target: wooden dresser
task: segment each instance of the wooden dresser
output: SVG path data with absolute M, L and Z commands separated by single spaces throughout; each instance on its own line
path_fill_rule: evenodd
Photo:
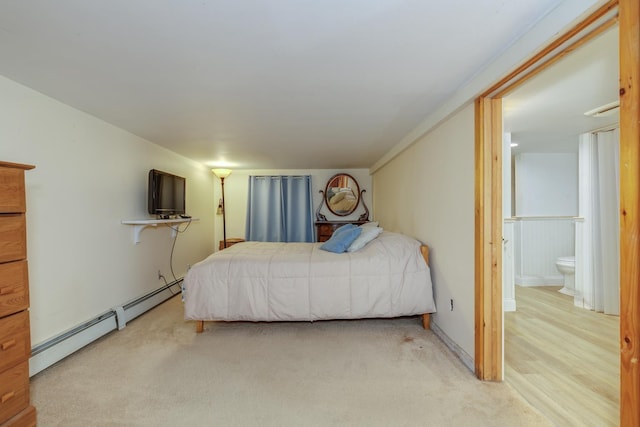
M 319 221 L 315 222 L 316 228 L 316 238 L 318 242 L 324 242 L 328 240 L 336 229 L 346 224 L 353 224 L 358 226 L 364 224 L 369 221 L 357 220 L 350 221 Z
M 0 426 L 36 426 L 36 410 L 30 403 L 29 378 L 29 359 L 31 352 L 29 313 L 29 293 L 26 239 L 26 206 L 24 172 L 35 166 L 0 162 Z

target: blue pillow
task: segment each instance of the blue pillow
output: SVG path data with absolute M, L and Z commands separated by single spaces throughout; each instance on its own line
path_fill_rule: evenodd
M 358 227 L 352 224 L 348 224 L 336 230 L 329 239 L 320 246 L 320 249 L 336 253 L 344 253 L 347 249 L 360 234 L 363 231 Z
M 351 223 L 348 223 L 336 229 L 332 235 L 333 236 L 337 234 L 338 235 L 352 229 L 357 228 L 357 226 Z

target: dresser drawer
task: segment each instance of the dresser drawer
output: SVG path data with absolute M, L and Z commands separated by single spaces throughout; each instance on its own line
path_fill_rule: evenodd
M 29 375 L 28 362 L 26 361 L 10 369 L 0 373 L 0 424 L 16 415 L 21 411 L 29 406 Z
M 347 224 L 352 224 L 358 226 L 364 224 L 369 221 L 353 220 L 355 221 L 337 221 L 315 222 L 316 228 L 316 240 L 319 242 L 324 242 L 330 239 L 334 232 L 339 228 Z
M 0 318 L 27 309 L 29 305 L 28 271 L 26 260 L 0 264 Z
M 27 361 L 30 355 L 30 334 L 29 315 L 28 311 L 23 311 L 13 315 L 0 319 L 0 372 L 12 367 L 24 361 Z
M 0 213 L 16 213 L 25 212 L 25 196 L 24 173 L 23 169 L 9 168 L 0 168 Z
M 319 234 L 327 234 L 331 235 L 333 232 L 337 227 L 337 226 L 325 224 L 323 224 L 319 226 L 318 227 Z
M 5 262 L 26 259 L 26 223 L 24 214 L 18 214 L 14 215 L 8 214 L 2 214 L 0 217 L 0 262 Z
M 2 427 L 37 427 L 37 419 L 35 407 L 29 406 L 17 415 L 10 419 L 4 424 L 2 424 Z
M 319 242 L 323 242 L 328 240 L 332 235 L 334 231 L 334 226 L 326 224 L 321 225 L 317 226 L 317 241 Z

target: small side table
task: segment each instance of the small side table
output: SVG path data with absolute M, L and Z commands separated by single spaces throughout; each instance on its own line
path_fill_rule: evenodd
M 227 248 L 237 243 L 244 242 L 245 240 L 246 239 L 238 238 L 227 238 Z M 224 240 L 220 240 L 219 243 L 219 250 L 221 250 L 225 249 L 224 244 Z

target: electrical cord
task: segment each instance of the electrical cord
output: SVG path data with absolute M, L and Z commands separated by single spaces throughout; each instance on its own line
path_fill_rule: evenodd
M 175 235 L 173 241 L 170 254 L 169 263 L 171 273 L 175 284 L 178 280 L 174 272 L 173 265 L 173 257 L 175 246 L 177 239 L 179 233 L 184 233 L 189 227 L 192 221 L 190 218 L 186 223 L 186 227 L 180 231 L 180 223 L 176 227 L 169 225 L 170 228 L 175 231 Z M 164 275 L 159 275 L 164 281 L 167 286 L 169 285 Z M 168 288 L 173 295 L 178 295 L 172 291 L 170 285 Z

